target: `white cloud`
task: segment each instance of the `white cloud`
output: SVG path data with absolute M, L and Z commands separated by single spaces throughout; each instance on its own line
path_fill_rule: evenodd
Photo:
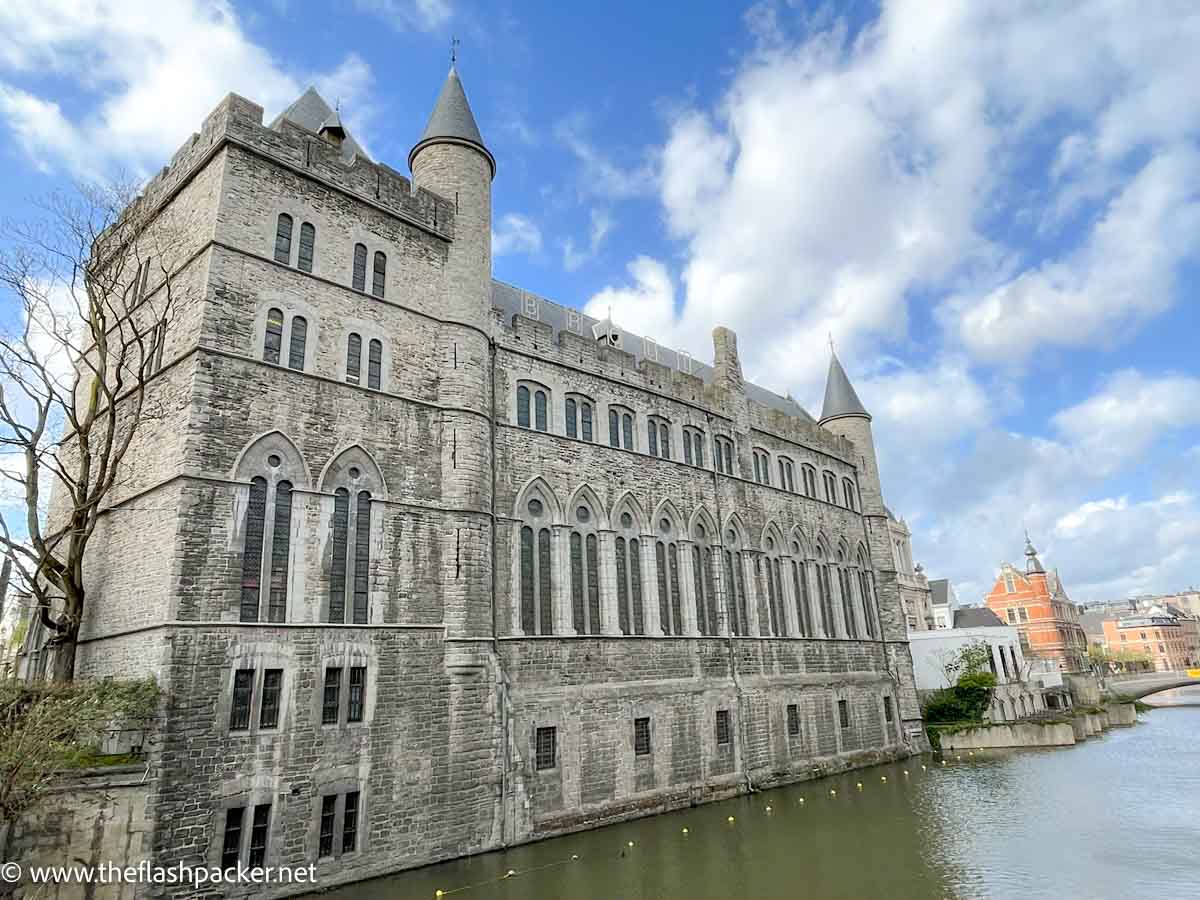
M 623 167 L 609 158 L 586 136 L 586 120 L 582 115 L 574 115 L 560 122 L 555 129 L 555 136 L 577 159 L 581 165 L 578 189 L 581 195 L 604 197 L 611 200 L 627 198 L 652 193 L 655 182 L 655 174 L 651 163 L 644 160 L 633 167 Z
M 161 165 L 187 138 L 225 94 L 233 90 L 263 105 L 269 116 L 296 98 L 310 79 L 345 90 L 344 99 L 360 98 L 370 83 L 369 67 L 353 53 L 331 73 L 290 73 L 246 34 L 233 8 L 223 0 L 125 0 L 119 2 L 78 4 L 63 0 L 12 0 L 0 6 L 0 72 L 0 113 L 24 152 L 43 170 L 63 166 L 72 173 L 90 178 L 122 168 L 145 174 Z M 19 83 L 26 77 L 51 80 L 61 95 L 66 84 L 82 98 L 68 110 Z M 348 103 L 348 118 L 353 122 L 359 113 Z
M 611 314 L 613 320 L 624 328 L 627 321 L 638 321 L 645 327 L 639 333 L 665 344 L 671 344 L 674 324 L 674 287 L 669 272 L 661 262 L 648 257 L 638 257 L 626 268 L 634 283 L 630 286 L 606 289 L 593 297 L 583 308 L 587 315 L 603 320 Z
M 355 4 L 358 9 L 379 16 L 399 31 L 435 31 L 451 19 L 454 12 L 452 5 L 448 0 L 355 0 Z
M 590 212 L 591 223 L 588 244 L 583 248 L 577 247 L 573 238 L 568 237 L 562 244 L 563 254 L 563 266 L 569 272 L 574 272 L 587 262 L 594 259 L 613 227 L 613 218 L 607 210 L 593 208 Z
M 497 257 L 517 253 L 534 254 L 542 250 L 542 237 L 540 229 L 535 222 L 523 215 L 510 213 L 502 216 L 492 235 L 492 254 Z

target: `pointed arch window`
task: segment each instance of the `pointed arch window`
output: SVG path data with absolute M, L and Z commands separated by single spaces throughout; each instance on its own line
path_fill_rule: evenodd
M 386 267 L 387 263 L 386 256 L 382 251 L 377 251 L 373 256 L 372 294 L 382 299 L 385 295 L 386 273 Z
M 692 560 L 693 576 L 693 590 L 696 607 L 696 620 L 699 633 L 706 636 L 714 636 L 718 635 L 717 602 L 714 578 L 714 553 L 710 543 L 710 530 L 701 522 L 697 522 L 693 530 Z
M 551 535 L 546 507 L 541 498 L 531 497 L 522 512 L 525 522 L 519 531 L 519 572 L 522 632 L 527 635 L 548 635 L 553 633 L 553 613 Z
M 333 551 L 327 621 L 334 623 L 346 623 L 348 610 L 351 624 L 367 624 L 369 620 L 369 593 L 371 494 L 365 490 L 354 492 L 345 487 L 339 487 L 334 491 L 335 500 L 333 524 Z
M 301 225 L 297 265 L 300 270 L 312 273 L 315 248 L 315 228 L 311 223 L 305 222 Z
M 850 638 L 858 638 L 857 616 L 854 611 L 854 601 L 851 580 L 843 551 L 838 551 L 836 568 L 846 636 Z
M 768 620 L 766 624 L 768 633 L 772 636 L 781 637 L 786 636 L 787 631 L 784 613 L 781 565 L 779 554 L 780 548 L 775 538 L 768 534 L 763 543 L 764 552 L 760 559 L 755 561 L 756 570 L 765 589 L 759 594 L 767 599 Z
M 290 562 L 290 538 L 292 506 L 292 483 L 285 479 L 271 481 L 260 475 L 252 478 L 243 529 L 244 536 L 239 620 L 249 622 L 261 621 L 280 622 L 286 621 Z M 267 461 L 274 473 L 283 463 L 278 455 L 272 454 Z
M 800 631 L 801 637 L 809 637 L 813 635 L 807 565 L 798 542 L 792 542 L 792 558 L 790 562 L 791 573 L 793 582 L 793 592 L 797 614 L 797 620 Z
M 590 399 L 582 395 L 571 394 L 566 396 L 564 406 L 564 414 L 565 430 L 567 437 L 581 439 L 591 443 L 594 439 L 594 404 Z
M 288 214 L 282 213 L 278 216 L 275 242 L 274 257 L 275 261 L 290 266 L 293 225 L 293 218 Z
M 861 548 L 857 554 L 858 568 L 856 573 L 859 586 L 863 613 L 863 619 L 867 635 L 870 639 L 875 639 L 877 634 L 876 627 L 876 605 L 874 599 L 873 576 L 868 558 Z
M 598 536 L 595 530 L 595 513 L 587 503 L 581 502 L 573 512 L 574 523 L 570 533 L 569 548 L 571 571 L 571 591 L 573 624 L 577 634 L 601 634 L 599 582 L 599 557 Z
M 833 608 L 832 587 L 827 551 L 822 547 L 818 547 L 817 553 L 816 572 L 818 595 L 818 604 L 820 613 L 822 632 L 826 638 L 836 637 L 834 625 L 835 620 Z
M 725 590 L 727 601 L 727 614 L 729 619 L 731 632 L 735 635 L 748 635 L 748 622 L 743 555 L 737 533 L 732 528 L 726 531 L 724 550 L 725 566 Z
M 618 518 L 619 530 L 614 542 L 615 552 L 619 627 L 623 634 L 645 635 L 642 565 L 641 555 L 642 545 L 635 517 L 626 509 Z
M 352 272 L 352 288 L 359 291 L 365 291 L 367 253 L 367 249 L 365 245 L 361 243 L 356 243 L 354 248 Z
M 655 546 L 655 556 L 658 587 L 660 622 L 663 633 L 669 635 L 682 635 L 682 615 L 679 574 L 679 552 L 672 523 L 665 517 L 658 524 L 659 536 Z

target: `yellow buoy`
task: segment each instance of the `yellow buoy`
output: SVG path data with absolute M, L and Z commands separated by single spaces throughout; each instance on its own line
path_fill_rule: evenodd
M 733 823 L 735 821 L 735 817 L 731 815 L 727 818 L 727 822 L 729 823 Z
M 684 834 L 688 834 L 689 833 L 689 829 L 687 827 L 683 827 L 680 831 Z
M 516 875 L 516 871 L 511 869 L 506 872 L 505 878 L 506 877 L 512 877 Z
M 863 783 L 859 782 L 855 784 L 858 790 L 863 790 Z
M 579 858 L 577 854 L 572 854 L 571 859 L 572 860 L 578 860 L 578 858 Z
M 772 812 L 772 807 L 769 805 L 765 807 L 765 811 L 768 813 Z
M 921 764 L 923 765 L 921 767 L 923 771 L 927 771 L 927 768 L 925 764 Z
M 907 770 L 903 770 L 903 775 L 906 777 L 910 776 L 909 775 L 909 771 Z
M 830 792 L 830 796 L 836 796 L 837 793 L 835 789 L 831 789 Z
M 435 897 L 441 897 L 444 895 L 444 891 L 438 888 L 435 892 Z
M 805 800 L 802 796 L 798 801 L 800 805 L 801 804 L 804 804 Z
M 886 783 L 887 781 L 887 777 L 885 776 L 881 776 L 881 782 Z
M 947 761 L 943 759 L 941 762 L 941 764 L 943 767 L 947 765 Z
M 628 842 L 628 846 L 630 847 L 634 847 L 635 844 L 632 840 Z
M 974 755 L 973 751 L 969 751 L 968 755 L 969 757 L 973 757 Z

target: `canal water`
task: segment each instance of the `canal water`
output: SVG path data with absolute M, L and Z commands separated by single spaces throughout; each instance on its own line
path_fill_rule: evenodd
M 1158 709 L 1139 715 L 1139 726 L 1113 730 L 1070 749 L 1019 751 L 989 758 L 950 755 L 944 767 L 930 756 L 868 769 L 353 885 L 322 896 L 342 900 L 430 900 L 440 888 L 448 900 L 720 900 L 731 898 L 826 900 L 860 898 L 1191 898 L 1200 897 L 1200 687 L 1151 697 Z

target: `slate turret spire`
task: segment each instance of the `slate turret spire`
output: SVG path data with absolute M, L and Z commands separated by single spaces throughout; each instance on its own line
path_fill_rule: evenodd
M 486 157 L 494 178 L 496 170 L 495 159 L 485 145 L 469 104 L 455 65 L 452 64 L 435 104 L 433 111 L 421 138 L 410 152 L 408 161 L 411 169 L 417 155 L 425 148 L 435 144 L 451 143 L 471 147 Z
M 1026 544 L 1024 553 L 1027 559 L 1027 566 L 1026 570 L 1027 574 L 1035 574 L 1039 573 L 1044 574 L 1045 570 L 1040 560 L 1027 532 L 1026 533 Z
M 836 354 L 832 350 L 820 422 L 821 426 L 834 419 L 850 416 L 863 417 L 870 421 L 871 417 L 861 402 Z

